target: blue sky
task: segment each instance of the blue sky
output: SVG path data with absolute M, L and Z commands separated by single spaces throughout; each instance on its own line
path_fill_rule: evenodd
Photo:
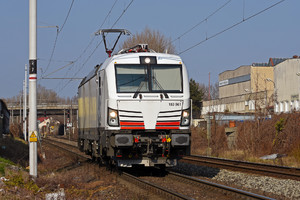
M 187 1 L 173 0 L 134 0 L 131 4 L 131 0 L 101 0 L 74 0 L 70 14 L 63 28 L 60 32 L 55 43 L 56 28 L 45 28 L 45 26 L 57 26 L 62 27 L 70 7 L 72 0 L 53 0 L 49 1 L 38 1 L 38 38 L 37 42 L 38 72 L 38 77 L 51 73 L 67 65 L 72 61 L 77 61 L 48 77 L 73 77 L 80 78 L 85 76 L 95 65 L 103 62 L 106 57 L 103 44 L 96 48 L 102 38 L 92 36 L 103 24 L 102 28 L 111 28 L 118 18 L 124 13 L 113 28 L 124 28 L 134 33 L 140 32 L 146 27 L 159 31 L 166 36 L 174 40 L 207 17 L 223 5 L 227 4 L 207 20 L 173 43 L 188 69 L 189 76 L 198 82 L 208 85 L 209 71 L 211 75 L 211 84 L 217 83 L 219 73 L 230 69 L 234 69 L 242 65 L 249 65 L 255 62 L 268 62 L 269 57 L 287 58 L 296 55 L 300 55 L 300 28 L 299 24 L 300 14 L 300 0 L 287 0 L 270 9 L 203 43 L 183 53 L 186 49 L 243 20 L 280 1 L 278 0 L 191 0 Z M 1 27 L 0 36 L 0 60 L 1 64 L 0 83 L 0 98 L 5 98 L 15 96 L 21 91 L 24 78 L 24 67 L 28 62 L 28 0 L 0 0 L 0 23 Z M 61 97 L 71 97 L 76 95 L 79 81 L 43 80 L 38 79 L 38 83 L 49 89 L 54 89 Z M 51 61 L 49 61 L 55 44 L 55 48 Z M 86 49 L 91 40 L 94 42 Z M 108 14 L 115 2 L 115 5 L 108 16 Z M 128 36 L 123 36 L 120 43 Z M 124 11 L 130 3 L 128 10 Z

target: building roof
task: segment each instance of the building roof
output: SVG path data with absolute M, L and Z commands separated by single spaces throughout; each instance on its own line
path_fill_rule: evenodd
M 288 59 L 289 58 L 269 58 L 269 62 L 267 63 L 253 63 L 252 66 L 256 66 L 256 67 L 260 66 L 264 67 L 271 66 L 275 66 L 280 63 Z

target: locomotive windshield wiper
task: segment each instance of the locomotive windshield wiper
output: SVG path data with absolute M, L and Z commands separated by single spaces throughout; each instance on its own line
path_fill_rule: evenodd
M 133 98 L 136 98 L 137 96 L 140 92 L 140 91 L 142 88 L 144 84 L 147 80 L 147 75 L 142 82 L 140 84 L 138 88 L 134 94 Z
M 159 88 L 162 93 L 164 94 L 165 98 L 169 98 L 168 94 L 167 94 L 161 85 L 157 80 L 155 76 L 152 76 L 152 78 L 156 84 Z

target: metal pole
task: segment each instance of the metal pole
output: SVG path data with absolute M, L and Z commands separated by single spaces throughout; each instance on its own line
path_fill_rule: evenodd
M 211 154 L 212 150 L 210 146 L 211 140 L 211 117 L 209 112 L 209 115 L 207 117 L 207 140 L 208 144 L 207 151 L 207 156 L 211 156 Z
M 63 135 L 67 134 L 66 133 L 65 126 L 66 126 L 65 113 L 65 108 L 64 111 L 64 131 Z
M 70 122 L 72 125 L 69 129 L 69 139 L 70 141 L 70 137 L 72 130 L 71 132 L 73 125 L 73 119 L 72 114 L 73 116 L 72 107 L 72 102 L 71 100 L 71 104 L 70 115 Z
M 19 110 L 20 114 L 19 112 L 19 122 L 21 125 L 22 117 L 22 95 L 20 95 L 20 99 Z
M 37 178 L 37 113 L 36 102 L 37 71 L 37 0 L 29 0 L 29 111 L 30 109 L 29 116 L 29 158 L 30 172 L 30 176 Z
M 24 128 L 25 126 L 24 131 L 25 136 L 24 138 L 26 142 L 27 140 L 27 80 L 28 76 L 27 67 L 27 63 L 25 66 L 25 80 L 24 95 L 24 116 L 23 114 L 24 120 Z
M 12 109 L 12 124 L 14 124 L 14 115 L 13 110 L 14 112 L 14 106 Z
M 25 141 L 26 141 L 26 137 L 25 130 L 26 130 L 25 123 L 25 108 L 26 110 L 25 101 L 26 96 L 25 89 L 25 79 L 23 82 L 23 136 Z

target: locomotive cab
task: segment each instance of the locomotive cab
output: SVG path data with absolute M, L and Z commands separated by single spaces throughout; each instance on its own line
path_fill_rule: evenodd
M 179 56 L 152 52 L 144 45 L 139 45 L 132 49 L 124 50 L 108 59 L 100 66 L 94 69 L 90 76 L 85 78 L 79 87 L 79 146 L 83 151 L 101 159 L 109 159 L 114 162 L 117 166 L 124 167 L 131 167 L 135 165 L 154 166 L 163 166 L 170 167 L 176 165 L 179 158 L 190 153 L 190 131 L 189 127 L 191 118 L 190 109 L 189 82 L 186 69 Z

